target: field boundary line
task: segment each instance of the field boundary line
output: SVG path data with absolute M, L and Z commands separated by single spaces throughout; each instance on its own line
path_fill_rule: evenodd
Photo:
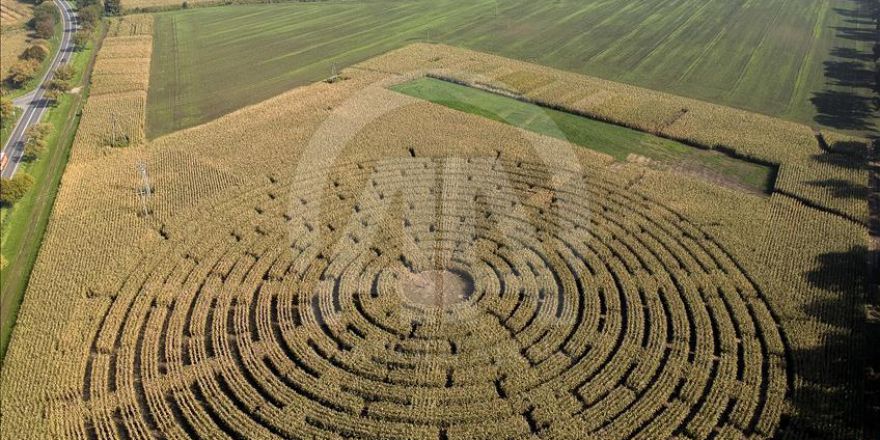
M 867 228 L 868 227 L 868 223 L 849 214 L 840 211 L 836 209 L 824 206 L 820 203 L 816 202 L 782 189 L 775 189 L 772 194 L 776 195 L 777 194 L 794 200 L 806 207 L 821 212 L 846 220 L 859 226 Z

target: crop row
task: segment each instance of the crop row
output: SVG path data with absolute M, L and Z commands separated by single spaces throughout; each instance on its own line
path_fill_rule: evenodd
M 93 342 L 81 396 L 83 403 L 102 410 L 80 420 L 69 432 L 85 436 L 158 431 L 169 436 L 262 436 L 335 438 L 346 435 L 391 438 L 477 438 L 505 435 L 563 438 L 575 430 L 610 438 L 677 434 L 701 439 L 719 428 L 768 433 L 778 415 L 766 408 L 785 394 L 782 342 L 756 288 L 739 271 L 723 250 L 676 214 L 594 177 L 574 178 L 561 188 L 542 188 L 546 168 L 524 163 L 506 163 L 503 178 L 487 162 L 455 165 L 450 173 L 441 161 L 420 158 L 346 168 L 344 179 L 280 182 L 245 194 L 216 208 L 224 214 L 209 228 L 200 220 L 197 236 L 170 229 L 165 253 L 154 253 L 110 301 Z M 407 302 L 399 287 L 401 273 L 427 271 L 439 263 L 446 269 L 470 273 L 475 293 L 464 303 L 440 310 Z M 400 200 L 400 211 L 389 224 L 386 200 Z M 529 196 L 542 189 L 555 194 L 549 206 Z M 133 411 L 131 419 L 114 417 L 118 412 Z M 624 410 L 632 406 L 645 407 L 635 415 Z
M 362 64 L 359 68 L 402 74 L 407 78 L 428 74 L 513 96 L 558 109 L 569 111 L 677 140 L 701 148 L 713 149 L 764 163 L 780 165 L 781 170 L 776 185 L 778 189 L 791 193 L 834 211 L 841 211 L 863 223 L 867 223 L 867 211 L 863 195 L 867 187 L 867 171 L 863 162 L 867 148 L 868 140 L 830 132 L 824 133 L 827 145 L 824 149 L 811 128 L 800 124 L 749 112 L 605 80 L 561 71 L 546 67 L 446 46 L 417 44 L 390 53 Z

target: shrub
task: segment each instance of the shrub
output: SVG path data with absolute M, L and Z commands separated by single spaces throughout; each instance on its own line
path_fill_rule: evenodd
M 44 138 L 48 136 L 52 129 L 52 125 L 44 122 L 33 126 L 27 131 L 27 137 Z
M 0 98 L 0 119 L 6 119 L 12 117 L 14 110 L 14 106 L 11 100 L 4 98 Z
M 29 81 L 34 78 L 38 71 L 39 67 L 39 62 L 35 60 L 32 59 L 28 60 L 20 60 L 11 66 L 9 71 L 8 80 L 14 85 L 18 87 L 22 86 Z
M 50 123 L 40 123 L 28 129 L 26 133 L 25 148 L 23 158 L 28 161 L 36 160 L 45 150 L 48 145 L 46 139 L 51 131 L 52 127 Z
M 84 29 L 93 29 L 97 23 L 100 19 L 102 14 L 101 8 L 99 4 L 93 4 L 88 6 L 79 8 L 77 12 L 78 14 L 78 18 Z
M 53 91 L 57 91 L 63 93 L 68 92 L 72 87 L 69 81 L 58 78 L 53 78 L 47 85 L 48 89 Z
M 63 91 L 53 88 L 48 88 L 44 93 L 43 97 L 48 102 L 46 103 L 52 106 L 55 106 L 63 95 L 64 93 Z
M 53 3 L 49 2 L 45 2 L 34 8 L 33 28 L 38 37 L 44 39 L 48 39 L 53 36 L 58 12 Z
M 22 53 L 21 58 L 29 60 L 32 59 L 41 62 L 46 59 L 49 54 L 49 48 L 47 43 L 43 40 L 37 40 Z
M 70 81 L 74 77 L 75 73 L 75 69 L 70 64 L 66 64 L 59 67 L 55 70 L 54 78 L 58 80 L 66 81 Z
M 87 30 L 83 29 L 78 31 L 74 34 L 73 39 L 74 49 L 78 51 L 84 50 L 91 38 L 91 32 Z
M 26 142 L 23 154 L 23 159 L 27 161 L 33 161 L 37 159 L 45 151 L 48 144 L 44 139 L 38 138 L 33 138 L 35 139 L 30 139 Z
M 120 0 L 105 0 L 104 10 L 106 15 L 119 15 L 122 9 Z
M 30 175 L 23 172 L 20 172 L 10 179 L 3 179 L 0 183 L 0 204 L 5 205 L 12 205 L 21 199 L 34 184 L 34 179 Z

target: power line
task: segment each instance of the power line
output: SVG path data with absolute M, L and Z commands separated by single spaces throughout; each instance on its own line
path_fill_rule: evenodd
M 141 186 L 137 192 L 142 206 L 144 217 L 149 216 L 150 212 L 148 207 L 148 203 L 152 195 L 152 190 L 147 170 L 147 166 L 146 163 L 141 161 L 136 164 L 136 168 L 141 179 Z

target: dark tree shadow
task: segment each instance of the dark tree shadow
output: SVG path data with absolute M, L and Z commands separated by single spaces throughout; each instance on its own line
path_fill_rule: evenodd
M 850 40 L 861 41 L 873 41 L 875 38 L 875 31 L 869 27 L 868 28 L 856 27 L 844 27 L 840 26 L 831 28 L 837 31 L 838 37 Z
M 871 311 L 878 303 L 877 282 L 878 254 L 866 244 L 848 250 L 821 255 L 805 275 L 809 283 L 827 293 L 802 307 L 808 318 L 824 325 L 821 345 L 810 349 L 794 350 L 791 356 L 800 387 L 793 396 L 795 410 L 794 419 L 784 433 L 786 438 L 880 438 L 880 329 L 880 319 L 871 319 Z M 816 111 L 815 121 L 827 127 L 860 132 L 877 143 L 876 121 L 880 103 L 880 71 L 876 62 L 880 56 L 880 0 L 855 0 L 847 3 L 849 8 L 837 7 L 832 10 L 844 19 L 843 25 L 832 28 L 842 43 L 830 51 L 831 60 L 824 62 L 825 89 L 815 93 L 811 99 Z M 868 170 L 872 179 L 868 186 L 841 179 L 814 180 L 811 185 L 827 188 L 832 197 L 864 200 L 869 206 L 871 231 L 878 231 L 878 195 L 873 192 L 878 183 L 872 164 L 875 153 L 863 142 L 839 142 L 823 148 L 823 154 L 813 156 L 815 161 L 854 170 Z M 872 48 L 864 51 L 856 49 L 854 42 L 872 42 Z
M 815 121 L 825 126 L 845 130 L 874 130 L 874 123 L 870 120 L 874 115 L 874 99 L 849 92 L 837 90 L 827 90 L 813 94 L 811 101 L 817 112 Z
M 836 198 L 845 199 L 849 199 L 866 200 L 870 192 L 868 186 L 855 184 L 849 181 L 841 179 L 826 179 L 826 180 L 809 181 L 809 185 L 828 189 L 831 195 Z
M 827 292 L 826 297 L 813 300 L 801 308 L 809 320 L 821 324 L 813 327 L 822 329 L 821 344 L 813 348 L 793 349 L 790 358 L 793 365 L 788 372 L 795 375 L 794 383 L 799 384 L 792 396 L 795 412 L 777 435 L 782 438 L 817 439 L 837 438 L 861 439 L 867 422 L 864 411 L 864 372 L 866 350 L 863 315 L 868 281 L 868 250 L 866 246 L 855 246 L 847 251 L 827 253 L 817 257 L 816 265 L 804 274 L 810 284 Z
M 867 62 L 851 60 L 852 61 L 828 61 L 824 62 L 825 74 L 828 84 L 836 86 L 873 89 L 875 73 L 873 69 L 867 67 Z M 872 53 L 867 53 L 859 52 L 869 60 L 874 57 Z M 847 49 L 848 51 L 857 52 L 853 49 Z
M 835 48 L 831 50 L 831 55 L 838 58 L 848 59 L 857 61 L 861 63 L 871 62 L 874 61 L 874 54 L 870 53 L 862 52 L 852 48 Z
M 867 168 L 870 151 L 868 144 L 864 142 L 856 141 L 839 141 L 835 142 L 830 145 L 826 145 L 823 137 L 820 142 L 820 146 L 823 150 L 822 154 L 813 155 L 813 160 L 821 163 L 852 170 L 862 170 Z
M 858 131 L 874 131 L 877 112 L 880 107 L 880 76 L 874 63 L 880 55 L 879 35 L 880 8 L 876 0 L 855 0 L 850 8 L 837 7 L 832 10 L 844 18 L 845 25 L 832 27 L 838 38 L 847 41 L 875 43 L 873 50 L 862 51 L 844 44 L 831 50 L 829 55 L 834 59 L 824 62 L 826 85 L 825 89 L 814 93 L 811 99 L 816 111 L 815 121 L 822 125 L 836 129 Z

